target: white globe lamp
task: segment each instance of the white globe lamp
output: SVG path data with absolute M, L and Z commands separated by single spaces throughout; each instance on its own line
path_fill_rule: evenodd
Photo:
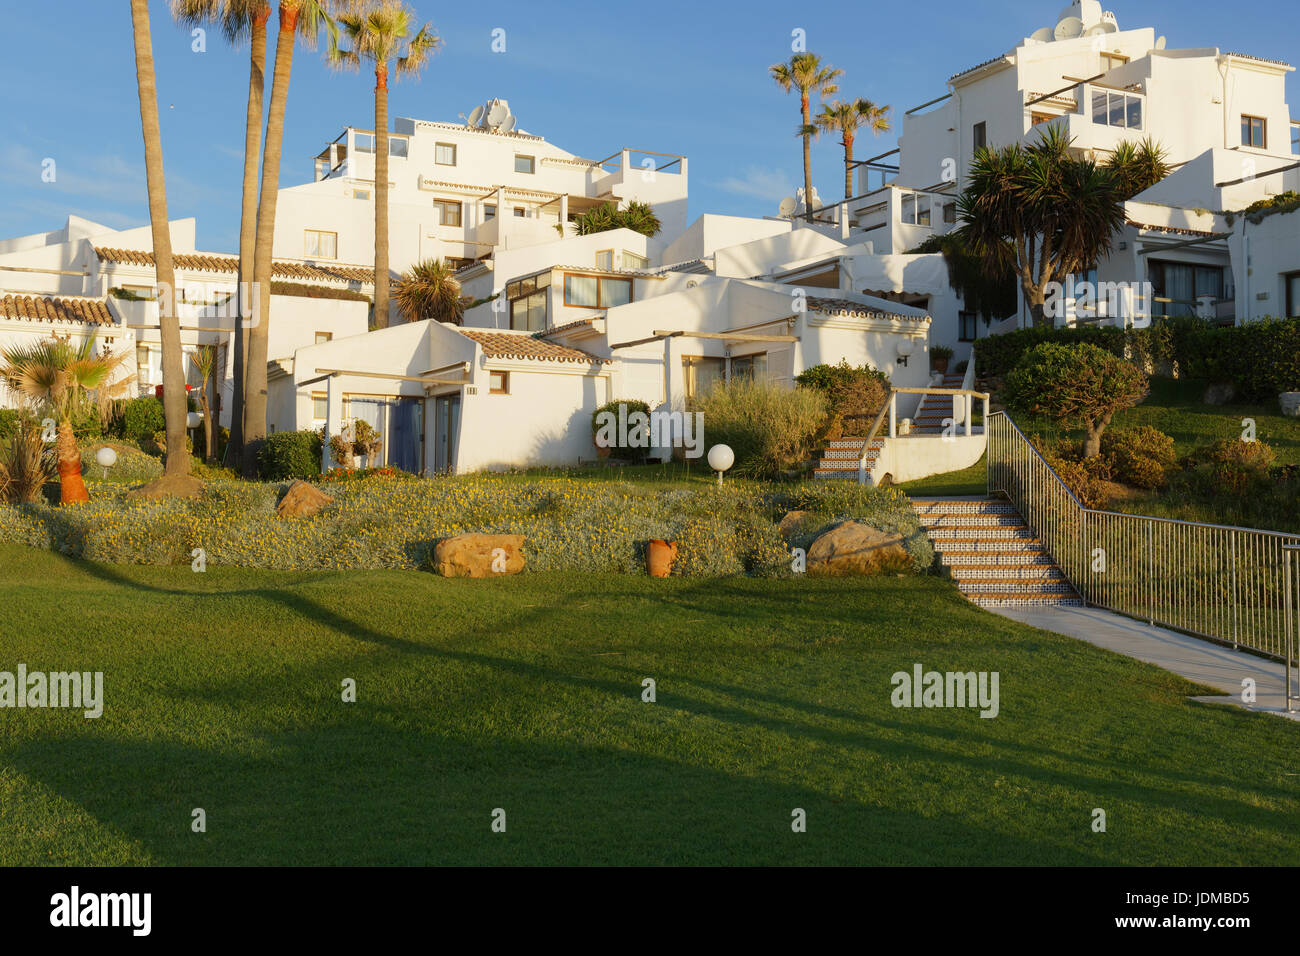
M 201 413 L 197 412 L 189 412 L 187 416 L 187 429 L 195 429 L 201 426 L 203 421 L 203 417 Z
M 115 450 L 110 447 L 102 447 L 96 451 L 95 461 L 103 468 L 105 479 L 107 475 L 107 469 L 114 466 L 117 460 L 117 454 Z
M 718 483 L 721 487 L 723 480 L 723 474 L 733 466 L 735 458 L 733 450 L 725 444 L 713 445 L 708 452 L 707 459 L 710 468 L 718 473 Z

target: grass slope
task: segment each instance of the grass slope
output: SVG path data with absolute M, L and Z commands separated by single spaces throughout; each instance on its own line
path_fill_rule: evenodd
M 1165 672 L 981 612 L 939 579 L 707 581 L 551 574 L 490 581 L 447 580 L 415 572 L 292 573 L 101 566 L 0 545 L 0 587 L 7 597 L 0 670 L 103 670 L 107 704 L 99 721 L 64 710 L 0 710 L 0 864 L 853 863 L 918 864 L 1281 864 L 1296 860 L 1300 803 L 1293 762 L 1300 729 L 1284 721 L 1186 700 L 1198 689 Z M 894 709 L 889 677 L 917 662 L 938 670 L 997 670 L 1001 676 L 1001 715 L 982 720 L 974 710 Z M 359 701 L 341 703 L 341 680 L 356 678 Z M 807 810 L 808 832 L 791 833 L 791 810 Z M 208 833 L 189 830 L 195 807 L 207 811 Z M 1108 833 L 1091 832 L 1092 810 L 1108 812 Z M 508 832 L 491 833 L 490 814 L 505 808 Z M 640 700 L 646 677 L 658 681 L 657 703 Z

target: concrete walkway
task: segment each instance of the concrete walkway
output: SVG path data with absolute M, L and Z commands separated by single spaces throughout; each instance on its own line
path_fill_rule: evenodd
M 1192 698 L 1201 701 L 1235 705 L 1249 710 L 1275 714 L 1300 721 L 1300 713 L 1285 713 L 1284 665 L 1278 663 L 1095 608 L 1075 607 L 1032 607 L 1028 608 L 988 608 L 993 612 L 1028 625 L 1083 640 L 1100 647 L 1164 668 L 1197 683 L 1222 689 L 1228 696 L 1209 696 Z M 1242 702 L 1242 680 L 1252 678 L 1256 683 L 1256 701 L 1251 703 Z

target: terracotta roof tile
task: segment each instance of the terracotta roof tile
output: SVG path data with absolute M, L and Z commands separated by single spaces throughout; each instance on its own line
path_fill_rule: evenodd
M 98 299 L 20 296 L 6 295 L 0 301 L 0 317 L 8 319 L 20 319 L 33 321 L 82 323 L 92 325 L 111 326 L 115 324 L 113 317 L 104 301 Z
M 299 279 L 326 280 L 374 284 L 374 270 L 351 266 L 312 265 L 277 259 L 273 264 L 272 274 L 276 277 Z M 238 273 L 238 259 L 233 256 L 182 253 L 174 256 L 174 266 L 181 270 L 226 273 Z M 106 248 L 95 248 L 100 262 L 110 262 L 152 268 L 156 264 L 152 252 Z
M 590 326 L 596 321 L 604 316 L 579 319 L 556 326 L 550 329 L 540 331 L 533 333 L 534 337 L 539 338 L 544 338 L 557 334 L 586 326 Z
M 924 322 L 928 317 L 923 311 L 918 315 L 889 312 L 872 308 L 862 303 L 839 298 L 808 297 L 806 301 L 810 307 L 816 311 L 831 314 L 844 314 L 854 317 L 872 317 L 883 316 L 903 321 Z
M 460 333 L 478 343 L 488 357 L 500 358 L 533 359 L 541 361 L 568 362 L 588 364 L 608 364 L 611 360 L 601 358 L 581 350 L 555 344 L 526 333 L 508 332 L 459 328 Z
M 1127 220 L 1127 225 L 1144 230 L 1149 230 L 1172 234 L 1194 236 L 1207 236 L 1222 235 L 1212 230 L 1202 230 L 1179 227 L 1141 223 L 1134 220 Z

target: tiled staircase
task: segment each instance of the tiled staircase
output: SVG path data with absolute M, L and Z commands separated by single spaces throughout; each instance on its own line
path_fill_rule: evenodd
M 953 418 L 953 397 L 948 395 L 925 395 L 913 421 L 913 434 L 939 434 L 943 432 L 945 419 Z M 946 389 L 962 389 L 964 378 L 963 374 L 948 372 L 938 387 Z
M 856 481 L 858 477 L 859 459 L 865 437 L 846 437 L 829 441 L 821 455 L 813 477 L 820 480 L 831 479 L 844 479 Z M 867 453 L 867 472 L 869 481 L 873 466 L 884 444 L 884 439 L 875 439 Z
M 1012 505 L 1000 500 L 971 498 L 946 500 L 914 499 L 912 504 L 942 563 L 965 596 L 974 603 L 982 607 L 1079 606 L 1083 602 Z

